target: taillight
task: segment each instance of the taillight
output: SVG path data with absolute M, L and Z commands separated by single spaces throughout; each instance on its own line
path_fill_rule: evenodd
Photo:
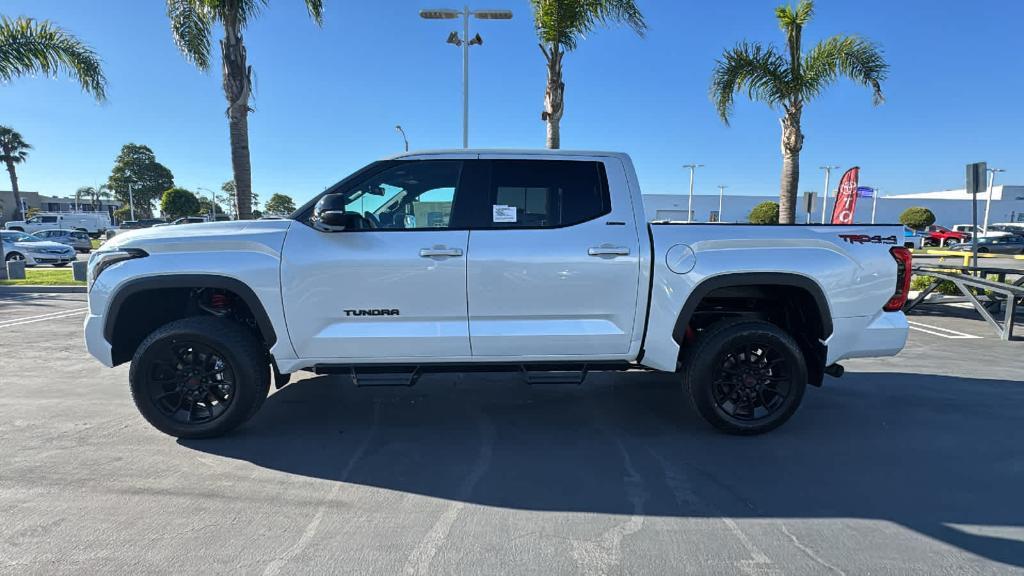
M 897 263 L 896 289 L 893 295 L 883 307 L 883 311 L 892 312 L 901 310 L 907 301 L 911 283 L 912 271 L 912 255 L 909 249 L 902 247 L 892 247 L 889 252 Z

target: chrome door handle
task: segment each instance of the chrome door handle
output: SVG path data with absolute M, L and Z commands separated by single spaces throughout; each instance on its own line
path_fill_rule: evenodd
M 459 257 L 463 256 L 463 250 L 458 248 L 450 248 L 436 247 L 429 249 L 421 249 L 418 254 L 422 257 Z
M 600 246 L 598 247 L 592 247 L 588 249 L 588 255 L 595 256 L 626 256 L 630 254 L 629 248 L 625 247 Z

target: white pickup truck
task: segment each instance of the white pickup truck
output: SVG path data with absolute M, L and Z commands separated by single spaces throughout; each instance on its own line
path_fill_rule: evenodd
M 774 226 L 646 222 L 636 174 L 627 154 L 601 152 L 460 150 L 407 154 L 370 164 L 317 196 L 288 219 L 215 223 L 144 229 L 115 236 L 90 258 L 86 343 L 91 354 L 108 367 L 131 361 L 130 385 L 138 410 L 157 429 L 177 437 L 214 437 L 250 419 L 267 396 L 272 377 L 282 387 L 295 370 L 348 374 L 359 384 L 412 384 L 425 371 L 521 371 L 531 382 L 582 381 L 588 371 L 643 369 L 679 373 L 698 412 L 726 432 L 753 435 L 785 423 L 798 407 L 807 384 L 820 385 L 825 374 L 841 375 L 844 358 L 896 355 L 904 346 L 908 327 L 902 309 L 909 287 L 911 261 L 899 226 Z
M 109 215 L 105 212 L 76 212 L 58 213 L 45 212 L 36 215 L 26 220 L 13 220 L 5 223 L 5 229 L 24 232 L 31 234 L 42 230 L 61 229 L 76 230 L 86 232 L 93 238 L 99 238 L 111 225 Z

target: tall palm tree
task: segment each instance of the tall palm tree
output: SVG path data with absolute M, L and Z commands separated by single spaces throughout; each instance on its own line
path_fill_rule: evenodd
M 22 204 L 19 187 L 16 166 L 26 161 L 32 146 L 25 141 L 20 133 L 6 126 L 0 126 L 0 162 L 4 163 L 9 174 L 15 205 L 12 219 L 17 220 L 22 219 Z
M 14 19 L 0 16 L 0 82 L 6 83 L 18 77 L 30 75 L 41 75 L 51 77 L 66 74 L 77 80 L 84 91 L 91 94 L 99 101 L 104 101 L 106 93 L 106 81 L 99 58 L 91 48 L 73 36 L 48 21 L 38 21 L 25 17 Z
M 794 9 L 792 5 L 776 7 L 775 15 L 787 41 L 786 51 L 781 52 L 773 46 L 744 42 L 725 52 L 715 66 L 710 91 L 710 95 L 722 120 L 728 125 L 736 93 L 745 92 L 751 100 L 761 101 L 782 112 L 781 125 L 782 129 L 781 150 L 783 157 L 780 197 L 780 224 L 794 223 L 799 176 L 799 158 L 804 139 L 801 129 L 801 117 L 805 104 L 843 76 L 872 90 L 875 106 L 884 102 L 880 84 L 887 78 L 888 66 L 878 45 L 855 35 L 836 35 L 820 42 L 806 52 L 801 51 L 802 29 L 813 17 L 813 0 L 801 0 Z
M 100 211 L 102 206 L 101 201 L 112 197 L 110 188 L 106 184 L 98 186 L 84 186 L 77 189 L 76 194 L 76 199 L 82 197 L 88 198 L 95 211 Z
M 647 29 L 646 21 L 633 0 L 531 0 L 537 33 L 540 40 L 540 48 L 547 63 L 547 79 L 543 111 L 540 118 L 547 124 L 546 147 L 553 149 L 560 148 L 560 123 L 564 110 L 564 87 L 562 61 L 566 52 L 574 50 L 580 41 L 599 24 L 624 23 L 642 37 Z
M 258 16 L 270 0 L 166 0 L 173 38 L 182 54 L 199 69 L 205 71 L 210 67 L 213 28 L 218 22 L 223 26 L 224 36 L 220 42 L 222 61 L 223 87 L 227 103 L 233 174 L 237 190 L 238 219 L 251 219 L 251 168 L 248 137 L 248 114 L 251 110 L 249 104 L 252 88 L 252 69 L 247 62 L 247 53 L 243 38 L 243 32 L 248 23 Z M 317 25 L 322 24 L 323 0 L 304 0 L 308 13 Z

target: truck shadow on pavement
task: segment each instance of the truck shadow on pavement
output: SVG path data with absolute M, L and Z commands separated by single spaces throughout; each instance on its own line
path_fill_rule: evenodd
M 787 425 L 763 437 L 732 437 L 711 430 L 690 407 L 674 376 L 659 374 L 595 374 L 582 386 L 529 387 L 510 375 L 426 375 L 415 388 L 354 388 L 345 377 L 318 377 L 296 382 L 270 396 L 258 416 L 235 434 L 220 439 L 179 442 L 191 449 L 298 475 L 496 507 L 533 510 L 655 516 L 790 519 L 865 519 L 889 521 L 990 560 L 1024 568 L 1024 541 L 984 533 L 984 525 L 1020 534 L 1024 524 L 1024 457 L 1020 426 L 1024 405 L 1024 386 L 1020 382 L 899 373 L 849 373 L 840 381 L 829 379 L 824 389 L 809 389 L 802 408 Z

